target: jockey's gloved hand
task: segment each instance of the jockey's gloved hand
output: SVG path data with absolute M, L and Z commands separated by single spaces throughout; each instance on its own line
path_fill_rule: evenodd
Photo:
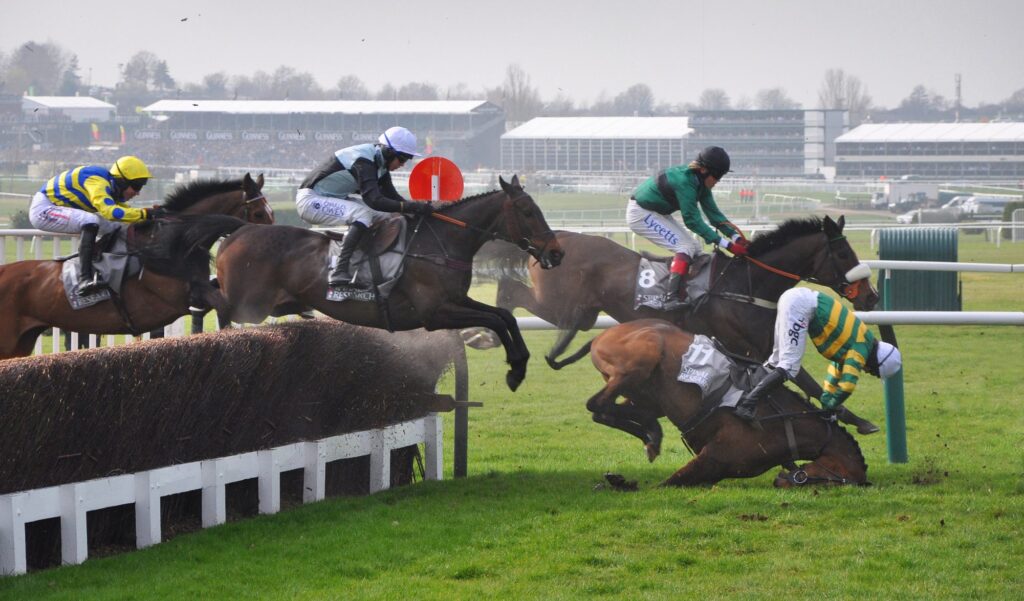
M 429 215 L 433 213 L 433 208 L 428 202 L 408 202 L 404 204 L 405 213 L 415 215 Z
M 738 237 L 731 242 L 728 249 L 735 255 L 745 256 L 749 254 L 749 242 L 746 238 Z
M 157 219 L 169 216 L 169 212 L 165 209 L 161 207 L 154 207 L 145 209 L 146 219 Z

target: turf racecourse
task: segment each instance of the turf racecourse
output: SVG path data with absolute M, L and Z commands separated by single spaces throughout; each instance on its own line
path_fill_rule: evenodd
M 557 373 L 546 369 L 541 358 L 554 333 L 526 332 L 535 360 L 519 393 L 506 391 L 501 352 L 470 351 L 471 397 L 486 404 L 471 413 L 469 479 L 425 483 L 364 498 L 336 499 L 178 537 L 145 551 L 89 560 L 84 564 L 0 580 L 0 599 L 593 599 L 766 598 L 839 599 L 1021 599 L 1024 592 L 1024 387 L 1020 382 L 1024 340 L 1020 327 L 896 327 L 906 364 L 909 464 L 887 464 L 884 433 L 859 438 L 868 462 L 871 487 L 776 490 L 771 487 L 772 472 L 751 480 L 729 480 L 710 488 L 663 490 L 654 485 L 690 458 L 669 423 L 662 457 L 648 465 L 638 440 L 591 422 L 582 404 L 601 382 L 587 360 Z M 1021 310 L 1019 275 L 963 274 L 966 310 Z M 1024 262 L 1024 245 L 996 247 L 975 240 L 961 241 L 960 256 L 963 261 Z M 869 419 L 884 424 L 881 383 L 870 377 L 860 385 L 850 404 Z M 641 481 L 639 493 L 616 493 L 600 485 L 607 470 Z M 446 419 L 446 465 L 450 469 L 451 418 Z M 808 354 L 808 368 L 820 374 L 824 363 Z

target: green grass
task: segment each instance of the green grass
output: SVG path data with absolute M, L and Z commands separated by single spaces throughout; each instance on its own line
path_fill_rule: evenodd
M 661 490 L 654 485 L 690 459 L 669 422 L 662 457 L 649 465 L 637 440 L 592 422 L 582 404 L 602 383 L 587 360 L 555 373 L 540 358 L 553 340 L 553 332 L 525 332 L 534 359 L 521 390 L 511 394 L 503 384 L 505 368 L 501 351 L 469 351 L 471 399 L 486 403 L 471 413 L 468 479 L 425 483 L 364 498 L 336 499 L 178 537 L 153 548 L 17 577 L 0 579 L 0 599 L 407 599 L 678 599 L 682 598 L 899 599 L 1021 599 L 1024 588 L 1024 410 L 1020 367 L 1024 344 L 1020 327 L 896 327 L 905 362 L 909 464 L 888 464 L 884 433 L 859 438 L 868 462 L 871 487 L 773 490 L 772 474 L 690 490 Z M 965 310 L 1022 310 L 1019 274 L 963 274 Z M 1024 245 L 996 247 L 977 236 L 961 236 L 961 261 L 1024 263 Z M 882 385 L 867 376 L 849 403 L 854 410 L 883 426 Z M 610 470 L 640 481 L 640 493 L 618 493 L 601 487 L 602 474 Z M 452 420 L 446 415 L 446 476 L 450 479 Z M 865 235 L 850 237 L 863 258 L 872 258 Z M 812 373 L 822 374 L 824 362 L 812 352 L 805 363 Z M 475 290 L 478 299 L 493 299 L 492 284 Z M 441 389 L 451 392 L 454 383 L 447 377 Z

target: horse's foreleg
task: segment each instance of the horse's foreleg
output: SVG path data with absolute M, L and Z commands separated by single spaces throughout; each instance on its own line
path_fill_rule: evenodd
M 466 298 L 461 304 L 446 303 L 436 308 L 424 322 L 424 326 L 429 330 L 440 329 L 459 329 L 476 326 L 489 328 L 499 337 L 506 352 L 506 361 L 511 366 L 506 376 L 506 383 L 514 392 L 525 378 L 529 352 L 519 330 L 517 322 L 510 312 Z
M 724 466 L 710 456 L 709 446 L 705 446 L 691 461 L 678 470 L 667 479 L 661 483 L 661 486 L 693 486 L 705 484 L 714 484 L 725 478 L 727 474 Z
M 646 453 L 649 461 L 653 462 L 660 453 L 660 447 L 663 437 L 663 433 L 660 423 L 656 417 L 633 407 L 626 405 L 614 405 L 605 411 L 593 414 L 592 419 L 597 423 L 621 430 L 638 438 L 644 443 Z
M 559 335 L 554 344 L 545 357 L 545 360 L 552 369 L 560 369 L 563 365 L 559 363 L 557 359 L 566 349 L 579 331 L 574 328 L 559 330 Z

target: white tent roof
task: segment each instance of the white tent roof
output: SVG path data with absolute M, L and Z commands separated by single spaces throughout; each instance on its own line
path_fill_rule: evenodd
M 25 96 L 23 99 L 23 108 L 27 108 L 44 107 L 48 109 L 99 109 L 116 110 L 115 106 L 111 104 L 92 97 L 84 96 Z
M 298 114 L 321 113 L 344 114 L 461 114 L 470 113 L 484 107 L 497 108 L 483 100 L 427 101 L 328 101 L 254 100 L 160 100 L 142 109 L 152 113 L 181 113 L 192 112 L 242 114 Z
M 649 139 L 653 138 L 670 139 L 681 139 L 692 131 L 688 125 L 687 117 L 541 117 L 533 119 L 503 135 L 501 139 L 544 139 L 548 138 L 607 139 Z
M 994 123 L 909 123 L 887 124 L 863 124 L 836 139 L 836 143 L 851 142 L 857 143 L 874 142 L 980 142 L 1003 141 L 1024 141 L 1024 122 L 996 122 Z

